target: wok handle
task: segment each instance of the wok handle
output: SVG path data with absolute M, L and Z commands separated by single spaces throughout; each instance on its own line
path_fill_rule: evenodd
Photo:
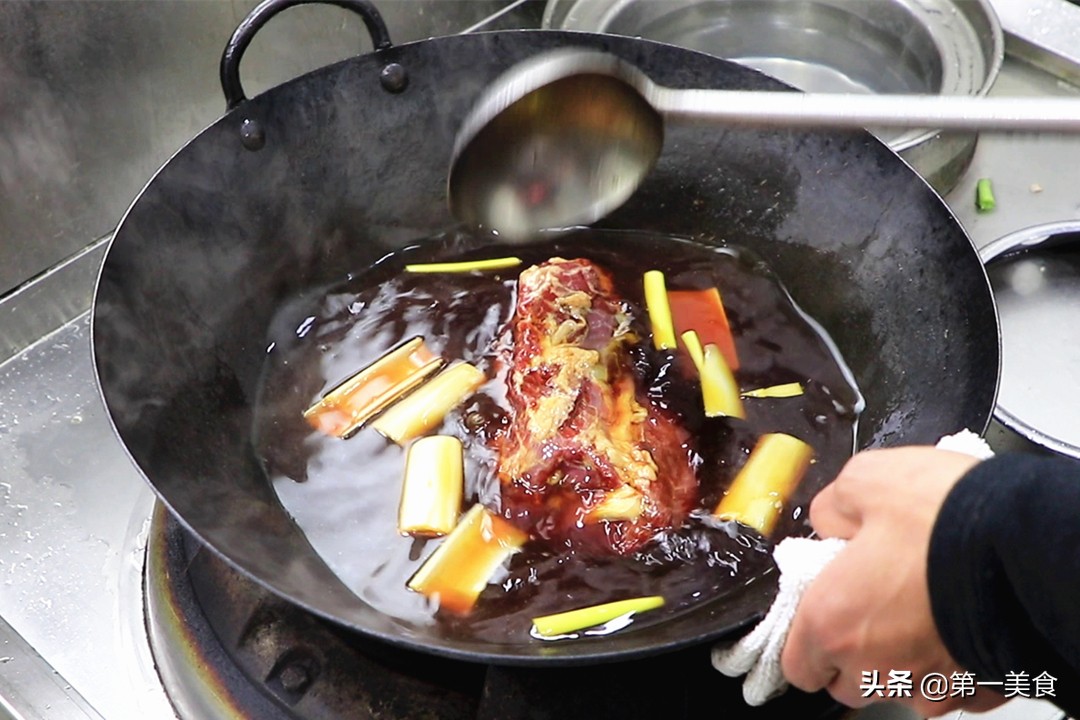
M 239 66 L 244 53 L 256 34 L 266 22 L 282 11 L 293 6 L 314 3 L 334 5 L 358 14 L 365 23 L 376 51 L 386 49 L 392 46 L 385 22 L 370 0 L 264 0 L 247 15 L 236 28 L 225 47 L 220 63 L 220 80 L 229 111 L 246 101 L 239 74 Z

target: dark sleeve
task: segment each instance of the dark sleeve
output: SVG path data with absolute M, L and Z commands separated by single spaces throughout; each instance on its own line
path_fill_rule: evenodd
M 1018 685 L 1035 697 L 1035 677 L 1045 672 L 1053 679 L 1054 697 L 1042 696 L 1080 718 L 1080 463 L 1062 458 L 1006 453 L 979 464 L 960 480 L 943 503 L 932 533 L 928 563 L 928 579 L 934 619 L 945 644 L 956 660 L 975 675 L 975 680 L 1005 682 L 1009 673 L 1027 673 L 1026 682 Z

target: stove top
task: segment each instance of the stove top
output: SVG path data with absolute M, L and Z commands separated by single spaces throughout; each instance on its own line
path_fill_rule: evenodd
M 582 718 L 617 717 L 624 720 L 689 719 L 693 708 L 724 706 L 726 717 L 749 720 L 775 716 L 828 719 L 839 718 L 847 711 L 824 694 L 789 693 L 766 708 L 747 708 L 741 701 L 741 685 L 718 675 L 711 667 L 707 646 L 647 659 L 593 666 L 546 669 L 487 666 L 417 653 L 357 635 L 318 618 L 258 587 L 200 545 L 159 505 L 154 511 L 148 546 L 146 584 L 150 643 L 167 693 L 183 718 L 256 717 L 266 720 L 304 718 L 490 720 L 506 718 Z
M 10 352 L 0 357 L 0 707 L 17 717 L 81 718 L 264 717 L 574 717 L 574 711 L 590 710 L 592 717 L 610 716 L 612 704 L 624 703 L 619 717 L 682 717 L 704 700 L 694 693 L 707 686 L 709 707 L 743 708 L 736 686 L 710 670 L 699 649 L 661 660 L 571 670 L 531 671 L 477 666 L 428 658 L 352 638 L 309 616 L 282 618 L 296 612 L 237 579 L 208 552 L 199 550 L 161 511 L 112 432 L 94 384 L 87 307 L 107 239 L 102 240 L 0 301 L 0 334 Z M 1013 135 L 981 137 L 970 168 L 945 199 L 980 247 L 1022 227 L 1080 217 L 1074 169 L 1080 166 L 1080 138 Z M 1080 69 L 1015 37 L 993 94 L 1080 96 Z M 789 717 L 832 717 L 838 709 L 825 698 L 804 696 L 768 708 Z M 985 718 L 1059 718 L 1062 714 L 1042 703 L 1010 704 Z M 974 207 L 975 183 L 983 177 L 994 179 L 997 211 L 981 215 Z M 1029 447 L 1023 439 L 995 423 L 987 437 L 996 450 Z M 409 699 L 397 705 L 379 690 L 403 681 L 410 685 Z M 344 667 L 347 674 L 374 678 L 368 688 L 332 682 Z M 649 683 L 682 688 L 678 693 L 640 693 Z M 1061 0 L 1038 0 L 1025 6 L 1045 13 Z M 230 607 L 211 619 L 202 614 L 202 606 Z M 624 689 L 600 702 L 595 687 Z M 144 599 L 155 618 L 146 632 Z M 1015 22 L 1038 23 L 1038 17 L 1025 12 Z M 213 603 L 197 603 L 199 593 L 216 597 Z M 747 708 L 745 717 L 765 717 Z M 237 604 L 218 603 L 225 594 Z M 880 710 L 857 715 L 883 717 Z M 251 696 L 252 681 L 263 689 Z

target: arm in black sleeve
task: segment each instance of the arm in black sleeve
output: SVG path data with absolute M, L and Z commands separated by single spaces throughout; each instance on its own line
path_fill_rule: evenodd
M 1045 672 L 1053 679 L 1054 697 L 1043 696 L 1076 717 L 1080 717 L 1080 463 L 1066 459 L 1007 453 L 979 464 L 961 479 L 947 497 L 939 513 L 931 538 L 928 565 L 928 579 L 934 620 L 947 648 L 961 665 L 975 674 L 976 681 L 1005 681 L 1008 673 L 1027 673 L 1025 689 L 1034 697 L 1035 677 Z

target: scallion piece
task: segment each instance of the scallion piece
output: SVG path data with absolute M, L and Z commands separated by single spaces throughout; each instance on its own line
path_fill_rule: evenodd
M 535 634 L 544 637 L 557 637 L 600 625 L 632 613 L 638 613 L 662 607 L 665 602 L 663 596 L 648 596 L 612 602 L 534 618 L 533 623 Z
M 487 380 L 484 373 L 468 363 L 461 362 L 446 369 L 393 406 L 372 422 L 372 428 L 397 444 L 402 445 L 432 429 L 442 422 L 445 415 L 470 395 Z
M 977 181 L 976 190 L 976 203 L 977 209 L 981 212 L 988 212 L 994 210 L 996 206 L 996 202 L 991 181 L 989 178 L 982 178 Z
M 398 529 L 400 533 L 415 536 L 442 536 L 452 531 L 457 522 L 463 498 L 463 449 L 461 441 L 455 437 L 443 435 L 422 437 L 410 445 L 407 454 L 401 501 L 399 506 Z
M 405 266 L 406 272 L 417 273 L 459 273 L 475 271 L 484 271 L 504 269 L 518 266 L 523 262 L 517 257 L 505 257 L 480 260 L 436 263 L 410 264 Z
M 704 351 L 698 334 L 694 330 L 690 330 L 683 333 L 681 337 L 689 355 L 700 374 L 704 361 Z
M 666 287 L 665 277 L 662 272 L 655 270 L 645 272 L 643 279 L 644 293 L 647 310 L 650 320 L 655 348 L 659 350 L 676 348 L 676 337 Z
M 802 479 L 813 458 L 813 450 L 807 443 L 793 436 L 781 433 L 770 433 L 760 437 L 745 464 L 739 471 L 714 511 L 714 515 L 722 520 L 734 520 L 755 529 L 766 537 L 770 535 L 784 506 Z
M 705 345 L 703 353 L 703 360 L 700 372 L 701 388 L 705 413 L 707 417 L 717 417 L 726 416 L 740 418 L 746 417 L 737 382 L 722 353 L 716 345 L 710 343 Z
M 497 569 L 528 540 L 528 536 L 506 520 L 477 504 L 470 509 L 408 582 L 408 587 L 438 603 L 440 609 L 461 615 L 469 612 Z
M 329 434 L 344 438 L 349 437 L 363 425 L 442 368 L 445 361 L 428 350 L 422 337 L 414 337 L 387 353 L 334 388 L 304 412 L 304 418 L 315 428 Z
M 799 396 L 804 393 L 804 388 L 802 384 L 797 382 L 791 382 L 749 390 L 742 392 L 743 398 L 787 398 Z

